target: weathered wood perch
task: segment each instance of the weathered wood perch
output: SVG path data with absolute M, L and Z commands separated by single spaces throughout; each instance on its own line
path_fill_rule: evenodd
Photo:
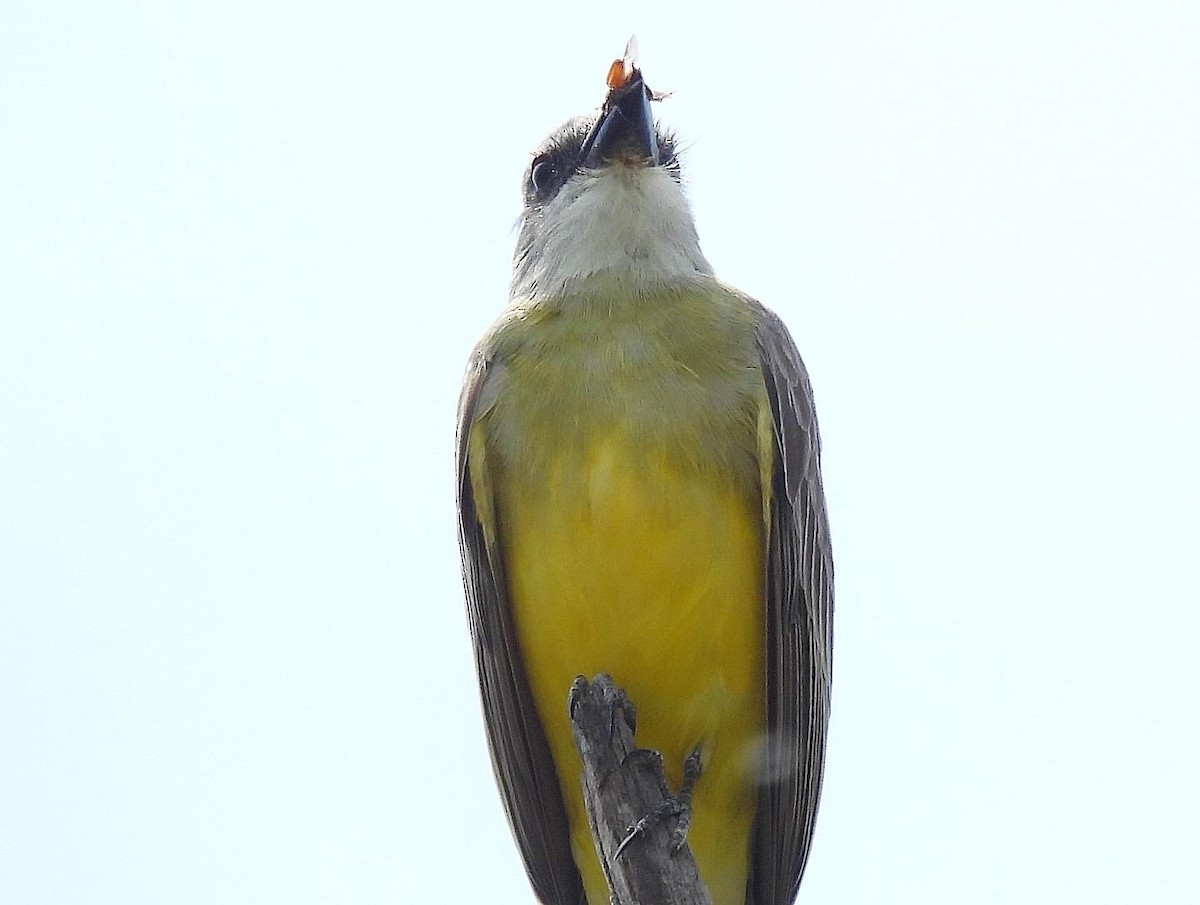
M 568 704 L 575 744 L 583 762 L 582 779 L 584 798 L 593 838 L 610 887 L 611 901 L 617 905 L 711 905 L 711 900 L 700 879 L 693 855 L 679 832 L 677 800 L 666 783 L 659 753 L 637 747 L 633 739 L 636 722 L 634 706 L 608 675 L 599 675 L 590 683 L 581 675 L 571 686 Z

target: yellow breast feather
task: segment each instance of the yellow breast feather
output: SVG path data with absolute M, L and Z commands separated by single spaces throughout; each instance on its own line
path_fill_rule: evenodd
M 764 510 L 760 456 L 761 412 L 767 407 L 748 317 L 738 299 L 711 280 L 705 291 L 674 292 L 628 304 L 599 291 L 553 308 L 524 311 L 503 323 L 494 341 L 497 381 L 472 441 L 472 462 L 487 462 L 515 624 L 530 685 L 562 783 L 575 852 L 591 905 L 607 903 L 607 888 L 592 846 L 578 783 L 579 766 L 565 712 L 566 692 L 574 676 L 607 672 L 627 691 L 639 710 L 639 743 L 662 752 L 670 781 L 678 786 L 683 760 L 699 744 L 705 771 L 696 791 L 689 842 L 716 905 L 744 900 L 749 839 L 755 799 L 751 762 L 764 728 Z

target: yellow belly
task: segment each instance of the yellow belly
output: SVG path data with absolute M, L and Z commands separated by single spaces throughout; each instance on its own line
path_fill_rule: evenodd
M 591 905 L 607 905 L 608 893 L 587 826 L 578 778 L 579 767 L 564 703 L 573 677 L 607 672 L 627 691 L 638 710 L 638 743 L 662 752 L 669 782 L 678 789 L 683 760 L 696 745 L 702 745 L 703 774 L 696 787 L 689 842 L 715 905 L 743 905 L 756 791 L 752 781 L 754 748 L 764 732 L 764 671 L 763 536 L 761 499 L 733 481 L 635 445 L 618 433 L 594 437 L 585 453 L 553 460 L 540 481 L 513 481 L 501 497 L 500 520 L 515 621 L 531 686 L 558 770 L 571 826 L 573 847 Z

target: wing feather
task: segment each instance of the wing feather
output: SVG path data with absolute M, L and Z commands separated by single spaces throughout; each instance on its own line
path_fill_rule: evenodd
M 556 772 L 525 675 L 511 614 L 500 551 L 486 539 L 498 537 L 498 525 L 485 526 L 480 513 L 496 519 L 494 500 L 476 501 L 476 493 L 492 493 L 490 480 L 472 481 L 471 435 L 490 370 L 486 353 L 481 347 L 472 356 L 459 405 L 457 447 L 459 534 L 467 606 L 491 758 L 509 821 L 536 896 L 545 905 L 580 905 L 585 901 L 580 877 L 571 852 L 568 825 Z
M 794 901 L 809 854 L 820 794 L 830 706 L 833 598 L 833 568 L 828 521 L 820 471 L 820 444 L 811 386 L 805 366 L 784 324 L 776 315 L 754 302 L 758 315 L 756 340 L 774 426 L 766 586 L 768 607 L 767 696 L 769 738 L 764 783 L 760 791 L 747 905 L 789 905 Z

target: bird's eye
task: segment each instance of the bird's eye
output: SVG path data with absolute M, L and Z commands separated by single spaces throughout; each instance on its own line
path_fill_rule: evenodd
M 670 175 L 678 181 L 680 177 L 680 162 L 675 149 L 675 145 L 673 141 L 667 140 L 660 145 L 659 166 L 666 170 Z
M 558 168 L 550 159 L 540 158 L 534 161 L 530 173 L 530 178 L 533 189 L 540 195 L 544 195 L 550 190 L 558 176 Z

